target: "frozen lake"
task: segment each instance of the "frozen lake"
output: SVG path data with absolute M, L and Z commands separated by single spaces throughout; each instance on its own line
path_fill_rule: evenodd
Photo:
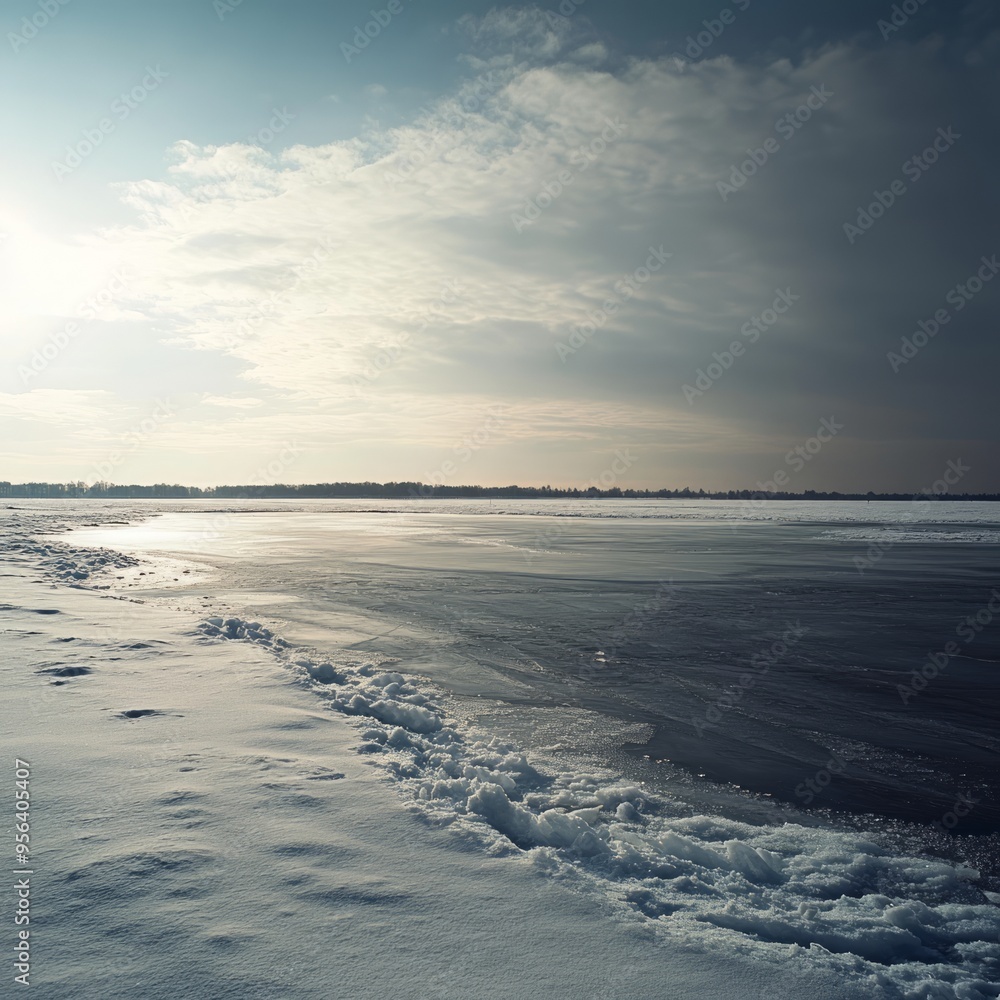
M 131 958 L 134 976 L 183 982 L 182 952 L 204 956 L 193 997 L 272 995 L 270 948 L 298 955 L 304 940 L 329 942 L 330 955 L 358 955 L 391 932 L 391 954 L 371 960 L 380 996 L 493 997 L 495 975 L 440 965 L 427 944 L 496 960 L 512 953 L 482 924 L 492 891 L 510 900 L 501 921 L 522 928 L 500 995 L 528 996 L 541 975 L 557 983 L 547 994 L 577 1000 L 581 977 L 598 997 L 622 988 L 653 1000 L 669 981 L 678 996 L 773 996 L 779 980 L 788 996 L 995 999 L 999 989 L 996 783 L 997 529 L 992 504 L 570 502 L 56 503 L 24 501 L 0 511 L 7 677 L 19 723 L 14 754 L 34 755 L 51 777 L 41 852 L 50 896 L 48 997 L 70 982 L 80 997 L 107 996 L 106 972 L 74 962 L 120 928 L 120 911 L 156 946 Z M 306 997 L 324 980 L 311 944 L 291 995 Z M 270 935 L 257 916 L 278 905 L 294 922 Z M 191 896 L 197 866 L 226 873 Z M 531 912 L 557 936 L 540 939 L 518 913 Z M 352 965 L 351 989 L 364 991 L 368 968 Z M 621 933 L 636 945 L 625 968 L 618 959 Z M 237 925 L 226 920 L 236 901 L 250 900 Z M 95 799 L 90 786 L 115 788 L 113 800 Z M 405 970 L 418 953 L 421 973 L 408 982 Z M 93 886 L 82 923 L 80 887 Z
M 76 531 L 75 540 L 143 554 L 165 553 L 207 564 L 220 576 L 213 592 L 252 617 L 266 615 L 310 642 L 382 653 L 464 696 L 496 699 L 525 709 L 494 719 L 524 743 L 539 737 L 535 706 L 579 705 L 615 723 L 643 723 L 650 728 L 631 754 L 661 762 L 667 783 L 681 770 L 793 803 L 933 823 L 948 813 L 960 793 L 977 801 L 960 827 L 963 833 L 997 832 L 996 764 L 998 752 L 1000 632 L 991 621 L 1000 611 L 1000 533 L 993 505 L 952 503 L 717 502 L 333 502 L 299 505 L 253 504 L 253 512 L 172 512 L 130 527 Z M 614 725 L 598 729 L 603 746 L 614 742 Z M 809 783 L 824 768 L 821 788 Z M 548 721 L 539 738 L 552 741 Z

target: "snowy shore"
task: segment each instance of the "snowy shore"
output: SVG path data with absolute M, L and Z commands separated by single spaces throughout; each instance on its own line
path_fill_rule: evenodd
M 457 728 L 435 690 L 382 661 L 295 648 L 260 622 L 192 615 L 94 589 L 133 565 L 126 556 L 34 540 L 76 517 L 62 507 L 56 513 L 7 512 L 1 546 L 6 559 L 0 586 L 9 761 L 18 756 L 32 765 L 32 982 L 43 997 L 606 997 L 997 997 L 1000 910 L 975 887 L 976 872 L 935 861 L 893 855 L 860 835 L 788 824 L 758 827 L 714 816 L 687 816 L 669 801 L 607 773 L 559 772 L 484 734 Z

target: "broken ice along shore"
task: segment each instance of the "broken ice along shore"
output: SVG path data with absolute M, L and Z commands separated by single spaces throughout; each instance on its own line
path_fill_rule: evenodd
M 1000 898 L 976 886 L 980 874 L 970 866 L 906 854 L 872 833 L 785 821 L 754 824 L 715 815 L 693 815 L 684 804 L 605 770 L 568 769 L 452 718 L 445 693 L 397 669 L 397 662 L 348 651 L 317 651 L 294 645 L 263 622 L 225 615 L 191 621 L 190 638 L 209 657 L 218 644 L 249 643 L 269 651 L 288 674 L 356 729 L 356 751 L 385 772 L 411 807 L 436 826 L 452 826 L 473 834 L 488 855 L 531 855 L 537 868 L 604 898 L 624 920 L 638 921 L 663 942 L 717 949 L 759 961 L 797 966 L 804 960 L 870 996 L 975 1000 L 1000 997 Z M 24 511 L 6 515 L 0 549 L 6 559 L 34 565 L 59 585 L 102 588 L 116 571 L 136 567 L 138 560 L 112 551 L 84 549 L 40 538 L 72 523 L 66 516 Z M 72 674 L 48 680 L 74 684 Z

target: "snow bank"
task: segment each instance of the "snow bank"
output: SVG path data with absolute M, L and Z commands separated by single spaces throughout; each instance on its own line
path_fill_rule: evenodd
M 42 568 L 47 575 L 68 585 L 82 585 L 95 575 L 109 570 L 130 568 L 138 565 L 140 560 L 109 549 L 79 549 L 63 543 L 54 542 L 48 543 L 31 539 L 12 538 L 4 541 L 0 550 L 10 555 L 21 555 L 29 558 Z
M 626 917 L 644 922 L 654 933 L 699 947 L 712 934 L 715 947 L 771 961 L 797 962 L 801 956 L 885 997 L 979 1000 L 1000 996 L 1000 909 L 975 887 L 976 870 L 918 857 L 897 856 L 859 834 L 797 825 L 756 826 L 716 816 L 684 816 L 677 804 L 606 774 L 548 771 L 532 764 L 516 746 L 450 726 L 439 696 L 423 693 L 413 681 L 379 663 L 315 661 L 256 623 L 209 618 L 196 631 L 203 641 L 249 640 L 269 647 L 333 710 L 359 718 L 361 751 L 381 761 L 413 805 L 439 824 L 455 824 L 477 832 L 491 853 L 527 852 L 543 870 L 584 879 L 616 903 Z

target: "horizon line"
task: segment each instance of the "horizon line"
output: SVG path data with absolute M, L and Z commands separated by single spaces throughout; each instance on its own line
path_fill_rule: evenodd
M 454 499 L 514 498 L 533 499 L 648 499 L 775 500 L 957 500 L 987 502 L 1000 501 L 1000 493 L 955 493 L 927 488 L 917 492 L 899 491 L 872 491 L 806 490 L 798 492 L 751 489 L 705 490 L 701 488 L 582 487 L 525 486 L 512 484 L 501 486 L 428 484 L 406 480 L 381 483 L 375 481 L 315 483 L 230 484 L 202 487 L 173 483 L 121 484 L 100 481 L 90 484 L 80 481 L 57 483 L 42 481 L 19 483 L 0 481 L 0 499 L 144 499 Z

